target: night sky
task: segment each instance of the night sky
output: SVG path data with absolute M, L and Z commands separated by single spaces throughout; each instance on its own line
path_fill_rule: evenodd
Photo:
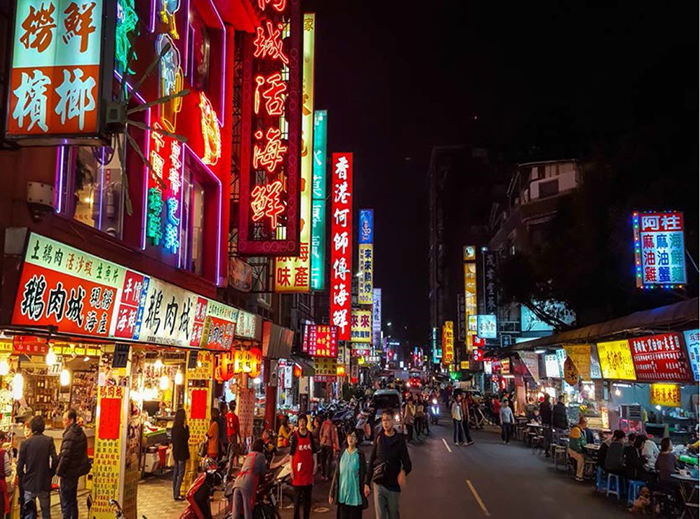
M 305 1 L 303 10 L 317 12 L 315 107 L 329 111 L 329 151 L 352 151 L 355 155 L 355 208 L 375 208 L 375 286 L 383 288 L 384 321 L 394 322 L 393 330 L 403 330 L 403 338 L 422 344 L 428 337 L 428 161 L 432 145 L 464 144 L 488 147 L 494 156 L 515 162 L 569 158 L 587 159 L 598 146 L 613 148 L 627 129 L 640 125 L 670 124 L 687 133 L 693 166 L 697 161 L 698 57 L 696 4 L 691 2 L 551 2 L 428 1 L 417 3 L 345 0 Z M 689 174 L 697 180 L 697 166 Z

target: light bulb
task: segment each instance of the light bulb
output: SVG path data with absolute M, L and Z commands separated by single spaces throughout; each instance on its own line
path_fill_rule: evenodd
M 23 396 L 23 388 L 24 380 L 22 374 L 18 372 L 14 375 L 12 383 L 13 398 L 16 400 L 20 400 Z
M 620 395 L 621 397 L 621 391 L 618 389 L 615 390 L 615 395 L 619 397 Z
M 159 358 L 155 361 L 154 366 L 155 370 L 159 370 L 163 367 L 163 363 L 161 359 Z
M 70 373 L 67 369 L 63 368 L 60 374 L 60 382 L 61 386 L 68 386 L 70 383 Z
M 9 364 L 7 360 L 8 359 L 3 359 L 1 360 L 0 361 L 0 376 L 4 376 L 8 374 L 9 372 Z
M 169 388 L 170 383 L 169 379 L 166 375 L 162 375 L 160 378 L 160 386 L 161 390 L 165 390 Z
M 261 378 L 259 377 L 257 377 L 253 379 L 253 383 L 256 385 L 259 385 L 261 382 Z
M 178 370 L 176 373 L 175 378 L 175 384 L 178 385 L 182 385 L 183 383 L 183 374 L 182 372 Z
M 55 352 L 54 352 L 52 347 L 50 347 L 46 355 L 46 364 L 49 366 L 56 364 L 57 358 Z
M 85 356 L 84 360 L 83 358 L 84 362 L 89 362 L 90 359 L 89 356 Z

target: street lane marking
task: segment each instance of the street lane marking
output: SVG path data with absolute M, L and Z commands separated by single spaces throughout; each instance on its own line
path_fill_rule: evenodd
M 447 450 L 447 451 L 451 453 L 452 451 L 451 449 L 444 438 L 442 440 Z
M 470 489 L 475 499 L 482 510 L 485 516 L 490 516 L 490 514 L 475 488 L 472 484 L 470 480 L 467 479 L 466 482 Z

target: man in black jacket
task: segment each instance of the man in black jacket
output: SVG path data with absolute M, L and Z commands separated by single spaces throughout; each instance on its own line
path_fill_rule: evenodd
M 569 427 L 566 407 L 563 402 L 563 396 L 560 396 L 553 410 L 553 426 L 555 430 L 555 441 L 559 441 L 560 437 L 563 436 Z
M 77 412 L 73 409 L 69 409 L 63 416 L 64 431 L 58 465 L 56 473 L 61 479 L 60 483 L 61 505 L 63 519 L 78 519 L 77 489 L 79 477 L 89 472 L 90 464 L 87 453 L 87 439 L 83 430 L 77 422 Z
M 550 395 L 545 392 L 544 399 L 539 406 L 539 411 L 543 428 L 545 453 L 546 457 L 550 457 L 552 437 L 552 407 L 550 401 Z
M 43 434 L 45 427 L 44 419 L 39 415 L 32 419 L 30 424 L 32 436 L 21 443 L 19 453 L 17 465 L 17 471 L 24 493 L 25 508 L 30 501 L 34 503 L 37 497 L 39 500 L 43 518 L 50 519 L 50 502 L 51 480 L 57 468 L 58 460 L 53 439 Z M 27 516 L 26 519 L 36 519 L 35 508 L 33 513 Z
M 401 488 L 399 480 L 409 474 L 412 469 L 412 465 L 404 436 L 396 432 L 394 428 L 394 410 L 386 409 L 381 413 L 382 430 L 375 440 L 369 459 L 369 464 L 364 491 L 367 497 L 370 492 L 370 484 L 375 494 L 374 499 L 376 519 L 399 519 L 399 500 Z

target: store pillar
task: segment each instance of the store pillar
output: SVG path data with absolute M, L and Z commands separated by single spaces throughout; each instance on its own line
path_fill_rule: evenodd
M 182 492 L 186 492 L 197 475 L 199 466 L 198 447 L 206 438 L 210 422 L 212 401 L 214 368 L 214 357 L 211 353 L 203 351 L 197 351 L 189 353 L 186 375 L 185 409 L 190 433 L 189 444 L 190 458 L 187 463 L 186 471 L 183 479 Z

